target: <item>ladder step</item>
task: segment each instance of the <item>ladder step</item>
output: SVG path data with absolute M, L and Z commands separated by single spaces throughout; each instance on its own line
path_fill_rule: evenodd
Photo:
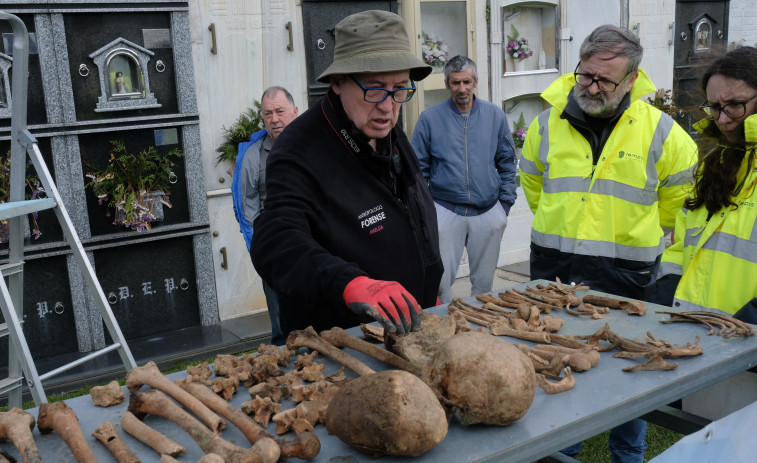
M 7 263 L 0 266 L 0 274 L 6 276 L 22 272 L 23 270 L 24 261 L 18 261 L 20 262 Z
M 0 326 L 0 338 L 1 338 L 8 335 L 9 333 L 8 326 L 7 328 L 7 323 L 1 323 Z M 20 326 L 23 326 L 24 322 L 23 320 L 20 320 L 19 323 Z
M 47 209 L 51 209 L 56 207 L 56 201 L 52 198 L 40 199 L 8 202 L 4 203 L 0 203 L 0 220 L 16 217 Z
M 16 389 L 22 386 L 23 377 L 8 377 L 0 380 L 0 395 L 4 395 L 8 392 L 12 390 Z

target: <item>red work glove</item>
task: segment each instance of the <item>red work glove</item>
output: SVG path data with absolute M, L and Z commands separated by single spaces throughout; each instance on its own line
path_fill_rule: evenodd
M 374 280 L 364 276 L 359 276 L 348 283 L 343 293 L 343 297 L 349 309 L 358 314 L 366 314 L 381 323 L 384 328 L 392 333 L 403 334 L 419 330 L 421 325 L 420 308 L 413 296 L 398 282 L 390 281 Z

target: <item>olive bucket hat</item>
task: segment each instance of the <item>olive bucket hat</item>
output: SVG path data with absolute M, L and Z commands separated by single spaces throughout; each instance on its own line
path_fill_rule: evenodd
M 407 31 L 403 19 L 395 13 L 377 10 L 370 10 L 351 15 L 340 21 L 335 28 L 335 45 L 333 62 L 316 80 L 328 84 L 330 75 L 339 74 L 351 74 L 369 72 L 387 72 L 409 70 L 411 79 L 418 82 L 431 74 L 432 68 L 411 53 Z

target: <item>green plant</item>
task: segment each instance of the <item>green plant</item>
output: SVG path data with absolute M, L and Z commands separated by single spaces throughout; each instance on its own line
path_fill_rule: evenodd
M 215 151 L 221 154 L 216 159 L 216 165 L 223 161 L 228 161 L 233 165 L 236 161 L 238 146 L 240 143 L 248 141 L 251 135 L 265 127 L 262 115 L 261 103 L 255 100 L 252 107 L 248 108 L 244 113 L 240 115 L 236 122 L 228 128 L 222 127 L 223 133 L 224 141 Z
M 673 102 L 670 89 L 666 90 L 662 88 L 655 91 L 654 97 L 648 97 L 646 102 L 672 117 L 676 117 L 678 109 Z
M 31 161 L 27 161 L 25 173 L 25 199 L 29 200 L 34 199 L 38 199 L 44 192 L 39 179 L 36 174 L 35 170 Z M 11 154 L 9 150 L 4 157 L 0 156 L 0 203 L 4 203 L 10 201 L 10 168 Z M 42 235 L 37 222 L 38 212 L 32 213 L 32 227 L 31 234 L 34 239 L 38 239 Z M 4 219 L 0 221 L 0 243 L 6 242 L 9 234 L 8 227 L 8 220 Z
M 527 132 L 527 125 L 525 121 L 523 113 L 521 113 L 518 121 L 513 124 L 513 139 L 516 147 L 522 148 L 525 141 L 526 136 Z
M 113 225 L 122 225 L 138 231 L 151 230 L 151 222 L 156 219 L 154 211 L 155 204 L 154 196 L 160 195 L 160 202 L 171 208 L 169 186 L 175 182 L 176 175 L 172 170 L 175 161 L 183 156 L 183 152 L 178 148 L 162 155 L 153 145 L 136 155 L 129 153 L 123 142 L 119 140 L 110 140 L 112 147 L 107 166 L 99 170 L 88 164 L 91 170 L 85 176 L 93 180 L 86 185 L 94 191 L 100 205 L 106 202 L 108 209 L 106 216 L 110 216 L 110 208 L 116 211 Z

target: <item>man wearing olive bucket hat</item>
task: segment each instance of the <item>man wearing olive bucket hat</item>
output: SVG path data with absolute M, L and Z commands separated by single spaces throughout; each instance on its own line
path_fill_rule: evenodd
M 268 163 L 266 208 L 254 224 L 252 259 L 257 272 L 280 294 L 280 325 L 284 334 L 311 326 L 318 331 L 336 326 L 351 327 L 363 322 L 379 321 L 387 331 L 403 334 L 420 328 L 420 308 L 434 306 L 443 269 L 439 254 L 435 207 L 406 135 L 396 125 L 402 104 L 414 97 L 416 82 L 428 76 L 432 69 L 411 53 L 404 21 L 396 14 L 383 11 L 366 11 L 349 16 L 336 25 L 334 61 L 317 79 L 330 85 L 326 96 L 288 126 L 272 149 Z

